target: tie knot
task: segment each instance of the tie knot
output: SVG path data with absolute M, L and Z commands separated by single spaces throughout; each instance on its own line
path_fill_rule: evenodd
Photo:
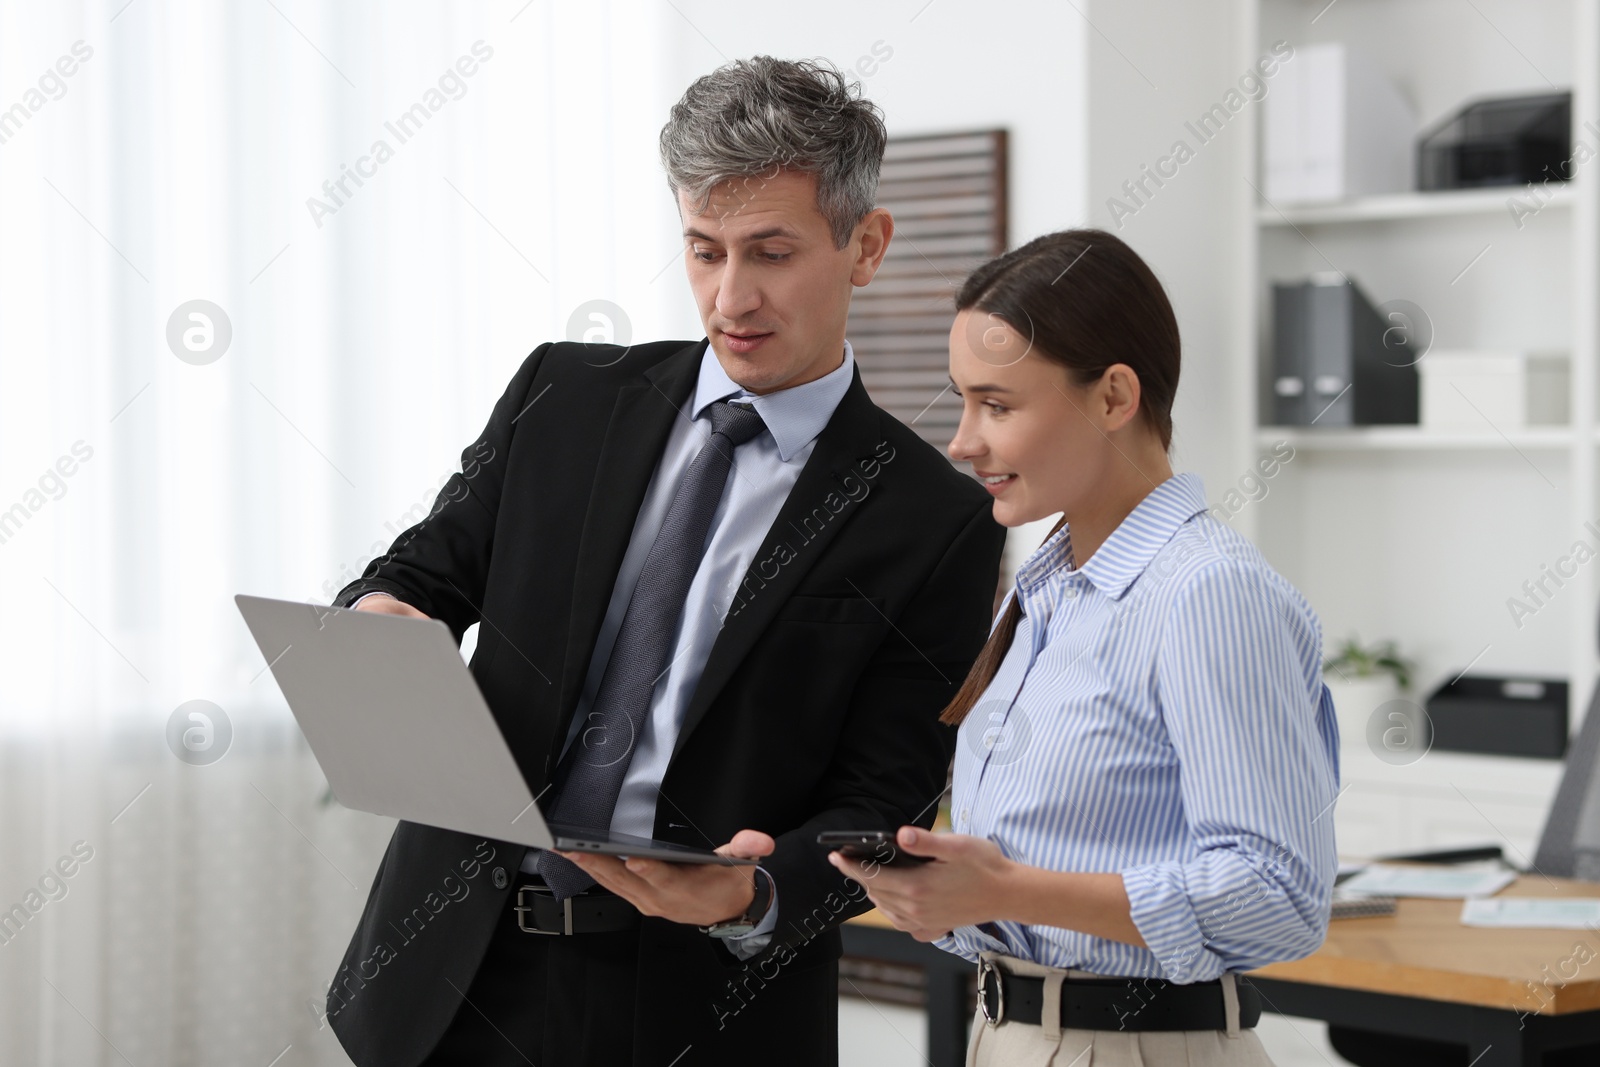
M 735 447 L 752 439 L 765 428 L 764 421 L 752 406 L 732 403 L 725 400 L 713 403 L 709 410 L 714 433 L 724 436 Z

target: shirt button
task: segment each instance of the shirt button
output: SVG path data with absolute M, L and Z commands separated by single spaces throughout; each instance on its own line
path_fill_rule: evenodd
M 508 883 L 508 877 L 504 867 L 495 867 L 491 873 L 491 879 L 493 884 L 496 889 L 504 889 Z
M 963 808 L 960 813 L 960 820 L 964 825 L 969 823 L 969 809 Z

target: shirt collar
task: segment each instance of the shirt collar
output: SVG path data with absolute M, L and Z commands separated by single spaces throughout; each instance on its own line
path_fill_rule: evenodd
M 1059 569 L 1067 575 L 1082 573 L 1097 589 L 1116 600 L 1139 575 L 1158 552 L 1186 522 L 1208 508 L 1202 481 L 1197 474 L 1187 472 L 1171 476 L 1148 494 L 1083 565 L 1075 569 L 1067 567 L 1071 556 L 1070 523 L 1065 524 L 1030 556 L 1017 571 L 1017 584 L 1026 592 Z
M 852 383 L 854 375 L 853 351 L 850 342 L 845 340 L 843 361 L 839 367 L 818 379 L 764 395 L 753 395 L 727 376 L 708 341 L 704 349 L 690 415 L 695 419 L 701 418 L 708 406 L 714 402 L 732 397 L 749 399 L 775 440 L 781 459 L 785 462 L 819 435 Z

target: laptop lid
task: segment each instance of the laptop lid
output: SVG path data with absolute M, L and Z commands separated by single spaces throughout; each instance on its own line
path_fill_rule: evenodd
M 560 826 L 554 838 L 447 626 L 443 622 L 239 594 L 234 599 L 339 802 L 349 808 L 534 847 L 655 858 L 672 862 L 752 865 L 757 861 L 719 856 L 710 850 L 618 834 Z
M 555 844 L 529 788 L 444 622 L 242 595 L 235 601 L 339 802 L 350 808 L 540 848 Z

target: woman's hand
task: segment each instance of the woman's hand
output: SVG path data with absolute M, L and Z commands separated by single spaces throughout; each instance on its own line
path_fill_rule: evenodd
M 869 897 L 895 927 L 922 941 L 934 941 L 958 927 L 1003 921 L 1068 929 L 1143 947 L 1149 947 L 1133 919 L 1122 875 L 1115 872 L 1079 872 L 1046 870 L 1008 859 L 992 841 L 967 835 L 933 833 L 906 825 L 897 832 L 897 846 L 908 853 L 932 857 L 932 862 L 915 867 L 889 868 L 874 860 L 853 861 L 836 852 L 829 854 L 829 863 L 864 886 Z
M 945 833 L 938 834 L 907 825 L 898 830 L 896 845 L 909 854 L 932 857 L 932 863 L 894 869 L 872 860 L 854 861 L 837 852 L 829 853 L 829 862 L 846 875 L 861 883 L 874 904 L 895 927 L 909 933 L 917 940 L 927 942 L 941 938 L 955 928 L 993 920 L 1005 916 L 1005 900 L 1012 876 L 1018 865 L 1006 858 L 993 842 L 973 836 Z

